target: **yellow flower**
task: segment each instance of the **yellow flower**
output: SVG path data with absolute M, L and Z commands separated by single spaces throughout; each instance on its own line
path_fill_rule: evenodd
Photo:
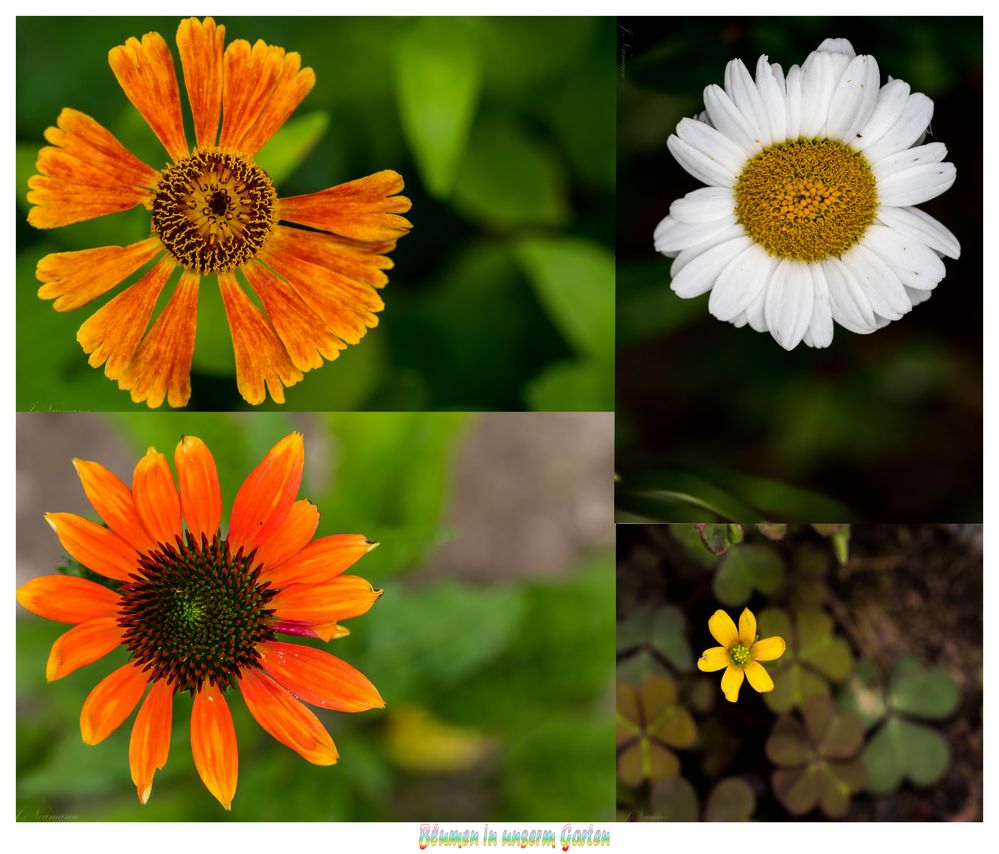
M 275 402 L 284 403 L 284 390 L 361 338 L 377 323 L 392 250 L 412 225 L 401 215 L 411 209 L 400 174 L 389 169 L 308 195 L 281 197 L 254 158 L 314 87 L 315 73 L 302 65 L 300 55 L 275 46 L 238 39 L 224 47 L 225 27 L 208 18 L 182 20 L 176 38 L 195 136 L 191 146 L 185 128 L 178 77 L 168 43 L 154 31 L 110 49 L 109 64 L 123 90 L 166 149 L 172 161 L 157 170 L 134 155 L 93 117 L 65 108 L 47 131 L 30 184 L 28 222 L 40 230 L 59 227 L 142 206 L 150 211 L 150 236 L 133 244 L 50 254 L 38 261 L 39 297 L 53 300 L 57 312 L 77 309 L 108 293 L 141 269 L 145 273 L 96 311 L 80 327 L 77 338 L 88 358 L 136 402 L 177 407 L 188 404 L 199 295 L 204 277 L 217 282 L 233 342 L 237 388 L 248 404 L 261 404 L 268 391 Z M 155 308 L 168 293 L 164 308 L 154 321 Z
M 706 649 L 698 660 L 698 669 L 707 672 L 714 672 L 725 668 L 720 685 L 726 699 L 731 702 L 737 702 L 739 690 L 745 677 L 756 691 L 763 693 L 773 690 L 774 684 L 768 672 L 759 662 L 775 660 L 782 656 L 786 647 L 784 639 L 777 636 L 757 640 L 757 623 L 754 615 L 747 607 L 740 616 L 738 628 L 726 612 L 718 609 L 708 621 L 709 631 L 721 646 Z

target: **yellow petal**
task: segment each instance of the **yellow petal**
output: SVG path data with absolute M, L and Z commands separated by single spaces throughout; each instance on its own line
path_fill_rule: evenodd
M 737 701 L 740 688 L 744 678 L 744 673 L 743 669 L 730 665 L 723 675 L 721 682 L 721 686 L 726 699 L 733 703 Z
M 747 647 L 751 647 L 756 640 L 757 626 L 757 622 L 753 613 L 746 607 L 740 616 L 738 633 L 740 642 Z
M 738 633 L 734 623 L 727 613 L 719 609 L 712 616 L 709 620 L 708 628 L 711 634 L 722 647 L 729 648 L 738 640 Z
M 753 661 L 745 666 L 745 675 L 752 687 L 759 692 L 764 693 L 774 690 L 774 685 L 772 679 L 767 671 L 758 661 Z
M 705 650 L 697 662 L 698 668 L 705 672 L 714 672 L 722 669 L 732 664 L 725 647 L 714 647 Z
M 774 636 L 767 638 L 761 639 L 752 645 L 750 652 L 754 661 L 769 661 L 778 659 L 784 654 L 786 646 L 784 639 L 778 636 Z

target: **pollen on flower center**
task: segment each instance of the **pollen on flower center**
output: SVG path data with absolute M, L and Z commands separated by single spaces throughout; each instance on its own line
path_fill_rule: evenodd
M 733 663 L 739 666 L 743 666 L 749 662 L 751 658 L 751 654 L 749 648 L 745 645 L 740 643 L 731 647 L 729 651 L 729 655 Z
M 204 274 L 232 271 L 256 256 L 274 227 L 276 220 L 276 192 L 267 174 L 257 166 L 239 155 L 215 149 L 200 150 L 165 168 L 156 187 L 152 209 L 152 228 L 178 263 L 191 270 Z
M 121 588 L 118 624 L 123 630 L 123 639 L 132 659 L 150 673 L 150 680 L 167 679 L 176 691 L 196 692 L 206 680 L 222 690 L 235 686 L 243 668 L 254 664 L 259 657 L 256 648 L 262 642 L 275 637 L 270 627 L 273 611 L 266 606 L 276 592 L 259 582 L 259 566 L 255 567 L 252 554 L 244 557 L 241 550 L 232 556 L 227 542 L 217 535 L 210 541 L 204 536 L 199 544 L 189 534 L 186 543 L 178 539 L 174 547 L 162 543 L 160 549 L 141 556 L 137 574 Z
M 873 172 L 863 155 L 834 140 L 801 140 L 773 144 L 748 161 L 735 185 L 737 216 L 751 238 L 775 257 L 811 262 L 842 254 L 858 242 L 873 221 L 877 210 L 877 188 Z

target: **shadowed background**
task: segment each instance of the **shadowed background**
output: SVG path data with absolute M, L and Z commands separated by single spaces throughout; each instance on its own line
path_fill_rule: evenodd
M 345 622 L 352 634 L 325 647 L 369 676 L 386 700 L 386 709 L 352 715 L 316 710 L 340 748 L 340 762 L 329 768 L 314 767 L 261 730 L 235 695 L 229 694 L 239 743 L 239 782 L 231 814 L 225 812 L 201 784 L 192 763 L 189 740 L 190 697 L 176 697 L 169 759 L 145 808 L 137 800 L 127 764 L 131 718 L 96 748 L 83 744 L 79 729 L 80 706 L 93 686 L 126 659 L 123 649 L 48 685 L 44 668 L 50 645 L 70 627 L 34 617 L 17 607 L 17 807 L 21 821 L 63 816 L 92 820 L 360 820 L 475 819 L 555 821 L 569 815 L 609 817 L 613 800 L 612 683 L 614 638 L 611 498 L 613 417 L 609 414 L 203 414 L 22 414 L 18 415 L 18 582 L 55 571 L 66 555 L 41 515 L 48 511 L 76 512 L 96 520 L 70 462 L 75 457 L 99 461 L 127 481 L 146 446 L 154 445 L 170 459 L 181 433 L 197 435 L 209 445 L 219 469 L 225 515 L 242 480 L 278 438 L 297 428 L 305 437 L 305 473 L 300 496 L 314 501 L 322 516 L 317 534 L 362 533 L 382 543 L 351 570 L 385 591 L 368 614 Z
M 982 511 L 982 27 L 981 18 L 836 18 L 708 18 L 622 19 L 619 25 L 617 316 L 617 432 L 620 517 L 693 522 L 715 517 L 739 521 L 758 519 L 907 521 L 980 520 Z M 898 321 L 869 336 L 857 336 L 837 326 L 832 346 L 821 351 L 801 345 L 788 354 L 769 335 L 719 322 L 707 313 L 708 296 L 684 301 L 669 291 L 670 260 L 654 252 L 652 234 L 674 200 L 701 185 L 670 156 L 665 141 L 680 119 L 703 111 L 703 87 L 722 82 L 726 62 L 739 57 L 752 69 L 761 53 L 786 68 L 799 63 L 827 37 L 848 37 L 858 53 L 873 54 L 883 75 L 903 79 L 935 101 L 930 137 L 944 142 L 957 169 L 957 182 L 946 194 L 920 206 L 951 229 L 961 242 L 961 259 L 945 261 L 948 273 L 929 300 Z
M 296 52 L 316 71 L 316 85 L 281 131 L 263 147 L 258 158 L 283 196 L 310 193 L 388 168 L 404 175 L 414 230 L 399 241 L 378 328 L 285 393 L 290 410 L 609 410 L 613 407 L 614 26 L 611 18 L 297 18 L 221 18 L 227 39 L 261 39 Z M 18 18 L 17 22 L 17 244 L 18 410 L 113 410 L 133 407 L 128 394 L 91 367 L 75 339 L 77 328 L 115 292 L 80 310 L 60 315 L 36 296 L 35 264 L 45 253 L 132 242 L 149 234 L 149 214 L 142 208 L 43 233 L 27 225 L 27 183 L 46 129 L 66 106 L 89 113 L 154 168 L 162 167 L 167 155 L 118 85 L 107 63 L 108 49 L 151 30 L 163 35 L 174 54 L 178 18 Z M 247 409 L 236 390 L 230 336 L 214 276 L 202 280 L 189 410 Z

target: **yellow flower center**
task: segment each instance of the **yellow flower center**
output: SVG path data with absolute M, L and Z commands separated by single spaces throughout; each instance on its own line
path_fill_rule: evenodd
M 276 223 L 276 193 L 267 173 L 241 156 L 215 149 L 207 149 L 193 154 L 165 168 L 156 187 L 152 209 L 152 228 L 178 263 L 191 270 L 204 274 L 233 271 L 256 256 Z
M 838 142 L 829 140 L 795 140 L 769 146 L 747 162 L 735 185 L 737 216 L 751 238 L 773 256 L 811 262 L 842 254 L 858 242 L 873 221 L 877 210 L 876 180 L 870 167 L 863 155 Z
M 733 664 L 741 667 L 748 663 L 751 659 L 750 649 L 745 645 L 740 643 L 733 646 L 729 649 L 729 656 Z

